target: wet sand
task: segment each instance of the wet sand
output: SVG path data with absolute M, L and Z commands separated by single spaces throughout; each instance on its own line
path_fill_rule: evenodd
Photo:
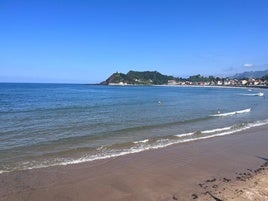
M 0 174 L 0 200 L 21 200 L 34 201 L 38 200 L 43 201 L 53 200 L 62 201 L 68 200 L 89 201 L 99 201 L 114 200 L 118 201 L 135 200 L 218 200 L 250 200 L 252 196 L 259 200 L 263 200 L 268 199 L 267 179 L 268 179 L 267 165 L 268 157 L 268 125 L 260 127 L 254 128 L 231 135 L 202 140 L 181 144 L 173 145 L 165 148 L 127 155 L 111 159 L 94 161 L 80 164 L 54 167 L 23 171 Z M 251 192 L 246 191 L 254 188 L 257 190 Z

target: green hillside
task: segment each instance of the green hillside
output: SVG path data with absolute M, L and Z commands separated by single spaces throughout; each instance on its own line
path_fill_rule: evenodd
M 178 79 L 171 76 L 163 75 L 160 73 L 156 71 L 146 71 L 142 72 L 136 71 L 130 71 L 126 74 L 120 73 L 117 72 L 113 74 L 106 80 L 101 83 L 102 84 L 107 85 L 113 83 L 117 84 L 121 82 L 123 83 L 139 85 L 158 85 L 167 84 L 168 82 L 168 80 L 174 80 Z

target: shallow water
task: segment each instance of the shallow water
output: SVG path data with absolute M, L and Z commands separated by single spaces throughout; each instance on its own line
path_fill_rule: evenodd
M 122 87 L 114 86 L 75 85 L 61 84 L 13 84 L 1 83 L 0 88 L 0 172 L 43 167 L 54 165 L 76 163 L 121 155 L 151 149 L 164 147 L 171 144 L 231 134 L 244 129 L 268 123 L 268 102 L 265 97 L 253 96 L 243 94 L 255 94 L 261 91 L 266 95 L 268 91 L 255 89 L 252 91 L 242 88 L 179 87 L 147 86 L 126 86 Z M 228 113 L 247 109 L 251 108 L 250 112 L 229 115 L 218 117 L 213 116 L 219 109 L 221 113 Z

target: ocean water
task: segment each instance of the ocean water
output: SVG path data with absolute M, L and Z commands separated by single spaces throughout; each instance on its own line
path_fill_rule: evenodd
M 256 89 L 250 90 L 243 88 L 180 87 L 148 86 L 106 86 L 59 84 L 16 84 L 0 83 L 0 173 L 17 170 L 21 170 L 59 165 L 71 164 L 118 156 L 126 154 L 165 147 L 172 144 L 181 143 L 225 135 L 234 134 L 242 130 L 261 125 L 268 124 L 268 99 L 264 96 L 268 95 L 268 91 L 263 89 Z M 255 95 L 260 92 L 264 92 L 263 98 Z M 219 109 L 221 116 L 214 116 Z

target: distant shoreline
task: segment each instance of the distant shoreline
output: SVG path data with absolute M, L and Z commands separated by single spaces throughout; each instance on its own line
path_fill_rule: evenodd
M 160 85 L 154 85 L 138 84 L 133 84 L 119 85 L 114 85 L 98 84 L 87 84 L 85 85 L 100 86 L 106 86 L 119 87 L 136 86 L 152 86 L 169 87 L 198 87 L 203 88 L 201 87 L 208 88 L 251 88 L 264 89 L 268 89 L 268 85 L 266 86 L 254 86 L 256 85 L 250 86 L 239 86 L 217 85 L 170 85 L 166 84 Z
M 253 88 L 264 89 L 268 89 L 268 86 L 228 86 L 212 85 L 152 85 L 155 86 L 159 86 L 174 87 L 198 87 L 203 88 L 201 87 L 206 88 Z
M 268 85 L 266 86 L 260 86 L 256 85 L 248 86 L 231 86 L 225 85 L 227 86 L 221 85 L 170 85 L 166 84 L 160 85 L 139 84 L 135 84 L 117 85 L 111 85 L 96 83 L 42 83 L 32 82 L 34 83 L 28 82 L 0 82 L 0 84 L 42 84 L 47 85 L 45 84 L 52 85 L 81 85 L 98 86 L 116 86 L 120 87 L 129 86 L 157 86 L 174 87 L 207 87 L 224 88 L 255 88 L 264 89 L 268 89 Z

